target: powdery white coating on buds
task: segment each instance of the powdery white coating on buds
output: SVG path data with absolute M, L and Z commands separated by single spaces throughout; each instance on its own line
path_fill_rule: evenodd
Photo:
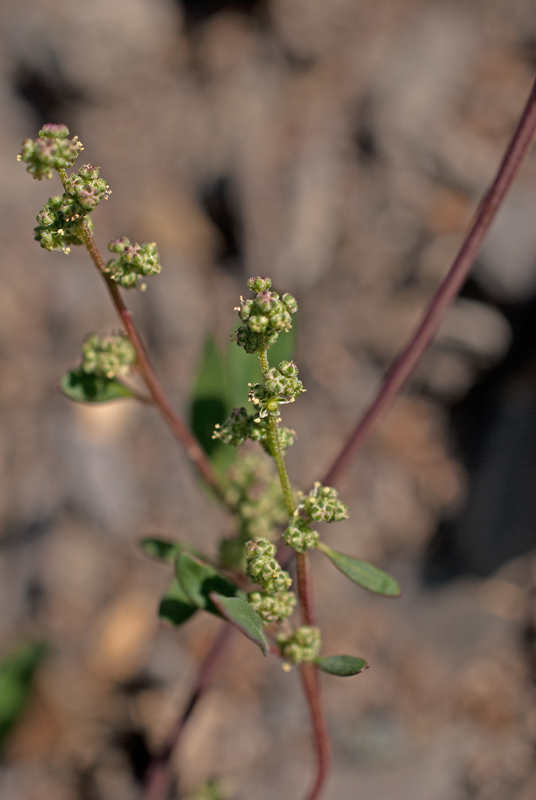
M 295 664 L 308 661 L 312 661 L 318 656 L 321 646 L 321 633 L 319 628 L 314 626 L 301 626 L 291 634 L 283 632 L 278 635 L 277 641 L 281 648 L 283 657 Z

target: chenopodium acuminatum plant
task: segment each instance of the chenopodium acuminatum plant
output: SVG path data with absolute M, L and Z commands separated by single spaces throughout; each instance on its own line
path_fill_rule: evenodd
M 371 564 L 332 549 L 323 540 L 319 523 L 332 523 L 348 518 L 348 510 L 335 488 L 316 482 L 307 493 L 292 486 L 285 464 L 285 452 L 295 444 L 296 432 L 280 424 L 283 406 L 297 401 L 305 390 L 296 364 L 291 359 L 270 364 L 269 353 L 279 336 L 290 331 L 299 306 L 292 294 L 275 292 L 270 277 L 252 277 L 246 282 L 252 296 L 240 299 L 238 327 L 233 337 L 234 344 L 259 361 L 261 380 L 248 385 L 248 407 L 236 408 L 214 428 L 213 440 L 239 448 L 251 441 L 244 453 L 236 454 L 222 485 L 202 448 L 171 408 L 160 387 L 119 289 L 145 288 L 144 277 L 158 274 L 161 269 L 156 243 L 138 244 L 121 235 L 107 245 L 114 257 L 105 263 L 94 242 L 91 215 L 102 199 L 107 199 L 111 191 L 96 167 L 86 163 L 75 173 L 67 174 L 83 148 L 77 137 L 71 138 L 66 125 L 44 125 L 36 140 L 26 139 L 18 156 L 35 180 L 50 179 L 55 170 L 63 185 L 63 193 L 49 199 L 37 216 L 35 238 L 44 249 L 69 252 L 72 246 L 84 246 L 104 279 L 126 331 L 89 335 L 83 345 L 80 366 L 65 374 L 60 385 L 64 394 L 74 401 L 97 403 L 129 397 L 156 404 L 187 451 L 193 464 L 232 516 L 235 534 L 221 540 L 216 560 L 181 542 L 150 538 L 141 542 L 145 553 L 173 564 L 174 576 L 159 605 L 159 617 L 178 627 L 200 611 L 213 613 L 235 626 L 266 655 L 270 652 L 281 658 L 285 671 L 301 664 L 304 676 L 311 666 L 337 676 L 354 676 L 368 667 L 364 659 L 349 655 L 322 655 L 322 636 L 312 613 L 309 551 L 320 550 L 345 577 L 372 592 L 396 598 L 401 592 L 394 578 Z M 134 370 L 144 379 L 151 397 L 141 395 L 128 380 Z M 297 569 L 291 569 L 293 553 Z

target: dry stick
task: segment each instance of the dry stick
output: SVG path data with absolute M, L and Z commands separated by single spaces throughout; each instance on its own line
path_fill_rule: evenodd
M 172 777 L 170 767 L 171 758 L 178 745 L 187 723 L 201 697 L 210 685 L 223 656 L 229 645 L 234 629 L 229 625 L 224 623 L 218 635 L 199 669 L 197 678 L 184 711 L 174 727 L 160 751 L 153 759 L 148 769 L 141 800 L 162 800 L 166 795 L 169 789 Z
M 435 295 L 417 331 L 405 349 L 387 372 L 381 388 L 349 437 L 322 480 L 324 484 L 331 485 L 339 478 L 385 408 L 400 390 L 433 338 L 449 306 L 466 280 L 494 218 L 518 172 L 531 146 L 536 129 L 536 80 L 521 117 L 492 185 L 482 200 L 474 221 L 457 256 Z
M 144 345 L 133 321 L 132 316 L 123 299 L 118 284 L 106 274 L 104 262 L 87 225 L 84 220 L 82 230 L 85 246 L 95 265 L 105 281 L 115 308 L 135 349 L 139 367 L 154 403 L 159 409 L 173 432 L 184 448 L 190 460 L 202 478 L 212 489 L 219 499 L 225 502 L 222 488 L 210 462 L 197 440 L 180 416 L 173 410 L 155 373 Z

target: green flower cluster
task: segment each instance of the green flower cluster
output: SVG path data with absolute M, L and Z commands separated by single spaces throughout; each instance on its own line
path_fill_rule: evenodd
M 82 346 L 82 352 L 83 358 L 81 367 L 84 372 L 111 379 L 115 377 L 123 377 L 127 376 L 136 360 L 136 352 L 130 340 L 122 334 L 94 334 L 89 336 Z
M 99 177 L 99 168 L 87 164 L 82 166 L 77 174 L 67 177 L 64 186 L 66 192 L 63 197 L 62 211 L 68 219 L 74 220 L 94 210 L 102 198 L 107 199 L 111 192 L 109 187 L 105 180 Z
M 227 473 L 229 483 L 225 493 L 225 501 L 232 510 L 236 522 L 237 534 L 235 538 L 222 540 L 220 547 L 220 562 L 222 566 L 246 570 L 245 543 L 251 539 L 262 538 L 271 540 L 276 537 L 278 526 L 284 523 L 287 516 L 280 483 L 272 463 L 261 456 L 249 454 L 237 458 Z
M 273 368 L 268 371 L 264 383 L 249 384 L 250 389 L 248 397 L 250 402 L 257 406 L 257 419 L 265 418 L 270 414 L 276 413 L 280 404 L 292 403 L 305 390 L 302 383 L 298 378 L 298 369 L 294 362 L 282 361 L 277 369 Z
M 82 233 L 81 221 L 92 211 L 102 198 L 107 198 L 110 193 L 109 187 L 103 179 L 99 178 L 99 169 L 88 164 L 80 168 L 78 173 L 65 179 L 65 190 L 64 195 L 50 198 L 37 216 L 38 225 L 34 230 L 36 240 L 47 250 L 54 250 L 58 249 L 67 252 L 70 245 L 80 245 L 84 244 Z M 91 221 L 88 217 L 87 223 L 91 232 L 93 228 Z
M 217 424 L 212 438 L 221 440 L 225 444 L 236 446 L 241 446 L 247 439 L 260 442 L 267 453 L 271 455 L 269 440 L 269 431 L 267 420 L 254 415 L 249 415 L 244 407 L 234 409 L 226 420 L 221 424 Z M 295 431 L 287 427 L 279 427 L 278 431 L 280 446 L 283 453 L 290 447 L 294 445 L 296 436 Z
M 268 278 L 255 277 L 247 281 L 248 288 L 257 293 L 256 299 L 241 300 L 241 306 L 236 309 L 239 313 L 240 319 L 246 324 L 238 328 L 236 336 L 237 344 L 251 354 L 267 349 L 276 341 L 280 332 L 289 332 L 292 326 L 291 314 L 295 313 L 298 307 L 295 299 L 290 294 L 286 293 L 281 297 L 275 292 L 270 291 L 272 281 Z
M 302 553 L 317 547 L 319 540 L 319 536 L 318 532 L 312 529 L 306 521 L 295 512 L 291 519 L 289 526 L 282 535 L 285 542 L 296 551 Z
M 138 279 L 142 277 L 157 274 L 161 271 L 161 266 L 156 243 L 148 243 L 141 245 L 137 243 L 131 243 L 127 237 L 121 237 L 109 243 L 108 250 L 119 255 L 106 264 L 105 272 L 110 275 L 111 279 L 126 288 L 132 288 L 137 286 Z M 143 283 L 141 289 L 146 288 Z
M 302 510 L 311 518 L 316 521 L 324 521 L 329 522 L 347 519 L 349 515 L 347 506 L 342 501 L 338 500 L 338 493 L 334 488 L 322 486 L 321 482 L 315 482 L 313 488 L 307 496 L 300 497 L 300 501 L 295 513 Z
M 246 543 L 247 571 L 251 579 L 262 586 L 263 591 L 250 593 L 248 600 L 264 622 L 268 623 L 283 620 L 290 616 L 296 604 L 296 598 L 293 592 L 288 591 L 292 581 L 289 574 L 283 570 L 275 558 L 276 546 L 262 537 Z
M 64 213 L 66 193 L 62 196 L 51 197 L 36 217 L 39 224 L 34 230 L 34 239 L 40 243 L 41 247 L 50 251 L 55 250 L 61 250 L 68 254 L 71 245 L 79 246 L 84 244 L 83 233 L 79 218 L 72 218 Z M 89 217 L 86 222 L 90 232 L 93 232 L 93 222 Z
M 59 170 L 71 167 L 83 147 L 77 136 L 69 139 L 69 130 L 65 125 L 47 124 L 39 132 L 37 140 L 27 139 L 23 142 L 22 147 L 17 159 L 27 164 L 27 170 L 36 180 L 51 179 L 53 169 Z
M 277 636 L 277 641 L 280 646 L 283 657 L 295 664 L 307 661 L 313 661 L 317 656 L 321 647 L 321 635 L 319 627 L 309 626 L 301 626 L 292 633 L 282 632 Z

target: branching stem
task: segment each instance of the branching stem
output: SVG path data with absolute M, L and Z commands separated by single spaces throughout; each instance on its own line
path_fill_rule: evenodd
M 536 130 L 536 85 L 535 81 L 521 117 L 492 184 L 483 198 L 472 225 L 451 267 L 432 300 L 419 327 L 406 347 L 388 371 L 380 388 L 367 410 L 351 433 L 322 480 L 322 484 L 333 485 L 346 468 L 383 411 L 392 401 L 403 386 L 437 331 L 446 311 L 465 281 L 474 263 L 486 235 L 532 144 Z
M 82 226 L 82 234 L 87 251 L 106 284 L 117 313 L 136 352 L 138 365 L 151 396 L 153 402 L 158 408 L 174 434 L 185 450 L 188 457 L 200 475 L 211 488 L 220 500 L 224 501 L 224 494 L 218 479 L 208 458 L 197 440 L 181 417 L 174 411 L 155 373 L 144 345 L 134 322 L 130 311 L 124 301 L 118 285 L 105 273 L 105 264 L 88 227 L 84 219 Z

